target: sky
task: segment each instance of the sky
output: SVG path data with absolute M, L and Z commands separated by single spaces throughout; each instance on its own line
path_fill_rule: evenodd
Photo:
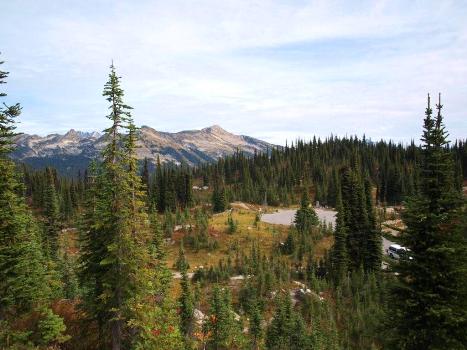
M 427 93 L 436 98 L 441 91 L 445 122 L 451 138 L 467 138 L 467 1 L 409 1 L 257 0 L 139 1 L 93 0 L 68 1 L 46 0 L 1 0 L 0 45 L 2 69 L 10 72 L 7 85 L 1 86 L 8 94 L 6 103 L 20 102 L 23 108 L 18 131 L 43 135 L 70 130 L 100 131 L 108 126 L 107 103 L 102 95 L 112 59 L 122 80 L 126 102 L 134 108 L 133 116 L 137 125 L 148 125 L 158 130 L 171 132 L 201 128 L 216 124 L 231 132 L 252 136 L 277 144 L 301 138 L 354 135 L 408 142 L 412 139 L 419 141 Z

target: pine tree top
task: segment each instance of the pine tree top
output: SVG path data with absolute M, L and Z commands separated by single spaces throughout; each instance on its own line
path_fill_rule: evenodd
M 12 151 L 14 142 L 13 143 L 13 138 L 19 133 L 15 133 L 16 126 L 15 123 L 15 118 L 19 116 L 21 112 L 21 108 L 18 103 L 10 106 L 4 103 L 0 105 L 0 157 L 3 157 Z M 2 84 L 6 84 L 6 79 L 10 73 L 5 71 L 0 70 L 0 87 Z M 0 97 L 4 97 L 8 95 L 4 92 L 0 91 Z M 0 61 L 0 67 L 4 62 L 5 61 Z

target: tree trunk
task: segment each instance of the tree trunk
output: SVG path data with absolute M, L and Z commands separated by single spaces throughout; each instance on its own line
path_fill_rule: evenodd
M 122 329 L 120 320 L 116 320 L 112 321 L 111 329 L 112 345 L 112 350 L 121 350 L 121 349 Z

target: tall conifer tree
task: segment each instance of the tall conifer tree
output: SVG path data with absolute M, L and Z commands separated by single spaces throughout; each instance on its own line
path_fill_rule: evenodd
M 433 119 L 429 95 L 425 115 L 422 140 L 423 148 L 420 181 L 421 193 L 409 199 L 402 217 L 407 227 L 401 238 L 405 247 L 410 249 L 409 258 L 403 259 L 393 267 L 398 274 L 398 283 L 393 287 L 388 325 L 393 330 L 392 349 L 465 349 L 467 342 L 467 269 L 467 239 L 461 221 L 466 215 L 461 196 L 453 181 L 453 161 L 447 148 L 448 142 L 441 112 L 442 108 L 441 101 L 437 105 L 437 116 Z
M 187 344 L 189 344 L 190 337 L 193 330 L 194 314 L 194 303 L 193 296 L 191 291 L 190 282 L 188 275 L 188 264 L 185 257 L 182 242 L 180 250 L 178 268 L 181 273 L 181 294 L 179 298 L 180 311 L 181 331 L 185 335 Z
M 20 115 L 21 109 L 19 103 L 12 106 L 4 104 L 0 109 L 0 347 L 4 348 L 22 345 L 14 344 L 9 332 L 11 324 L 20 318 L 33 312 L 39 311 L 40 319 L 39 323 L 43 321 L 42 316 L 46 314 L 54 317 L 56 324 L 60 324 L 60 330 L 47 334 L 46 339 L 33 331 L 26 330 L 19 339 L 24 342 L 24 346 L 31 341 L 30 336 L 35 336 L 43 344 L 49 344 L 49 341 L 55 341 L 65 329 L 60 317 L 54 315 L 48 307 L 51 292 L 49 286 L 50 282 L 49 275 L 43 253 L 37 225 L 23 197 L 24 189 L 14 163 L 8 157 L 12 149 L 16 118 Z M 0 70 L 0 85 L 4 83 L 8 73 Z M 19 335 L 23 329 L 14 329 L 14 334 Z M 0 92 L 0 97 L 5 97 L 6 93 Z
M 366 239 L 366 253 L 364 259 L 364 267 L 366 271 L 378 271 L 381 269 L 382 255 L 382 242 L 381 233 L 377 226 L 376 222 L 375 213 L 371 191 L 371 182 L 367 178 L 364 183 L 364 187 L 366 204 L 366 212 L 368 216 L 368 220 L 367 221 L 368 225 Z
M 59 233 L 60 229 L 59 222 L 60 211 L 58 197 L 57 192 L 55 186 L 55 177 L 52 169 L 47 167 L 46 172 L 46 184 L 44 196 L 44 212 L 45 218 L 46 240 L 49 246 L 51 256 L 55 258 L 57 257 Z
M 160 292 L 160 268 L 163 264 L 156 260 L 153 235 L 145 207 L 145 193 L 137 170 L 136 147 L 136 129 L 133 123 L 130 112 L 131 108 L 123 102 L 123 92 L 119 79 L 112 64 L 109 80 L 105 85 L 103 94 L 110 104 L 108 117 L 113 124 L 104 131 L 108 142 L 103 152 L 103 161 L 95 179 L 95 191 L 91 186 L 90 200 L 84 237 L 82 267 L 82 279 L 85 283 L 87 293 L 84 305 L 89 315 L 97 321 L 103 337 L 102 347 L 110 346 L 114 350 L 135 348 L 142 349 L 152 349 L 165 344 L 169 313 L 165 315 L 166 323 L 161 315 L 156 295 Z M 174 340 L 171 346 L 176 349 L 179 345 L 176 335 L 176 329 L 171 325 L 173 334 L 168 337 Z M 158 336 L 154 336 L 154 330 L 158 331 Z
M 340 189 L 337 190 L 336 207 L 337 212 L 336 217 L 336 221 L 334 235 L 334 244 L 331 253 L 331 262 L 333 270 L 333 278 L 335 283 L 338 284 L 342 278 L 346 276 L 348 269 L 347 242 L 347 235 L 345 221 L 344 217 L 345 217 L 344 207 L 343 206 L 341 193 Z

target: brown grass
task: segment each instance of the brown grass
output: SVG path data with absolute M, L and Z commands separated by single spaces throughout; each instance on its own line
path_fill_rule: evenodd
M 230 247 L 234 244 L 238 244 L 240 248 L 244 251 L 250 248 L 253 242 L 258 242 L 260 249 L 265 252 L 269 253 L 276 238 L 286 236 L 287 228 L 271 225 L 264 223 L 259 223 L 258 227 L 253 226 L 256 214 L 256 210 L 237 209 L 232 212 L 234 220 L 239 224 L 236 232 L 232 234 L 227 233 L 227 224 L 228 212 L 217 214 L 212 216 L 209 221 L 209 233 L 210 237 L 218 242 L 219 248 L 210 252 L 205 249 L 197 251 L 185 246 L 186 256 L 190 265 L 190 272 L 199 266 L 205 266 L 217 265 L 220 259 L 227 258 Z M 184 234 L 178 232 L 172 236 L 175 243 L 168 246 L 167 263 L 171 268 L 178 257 L 179 243 Z

